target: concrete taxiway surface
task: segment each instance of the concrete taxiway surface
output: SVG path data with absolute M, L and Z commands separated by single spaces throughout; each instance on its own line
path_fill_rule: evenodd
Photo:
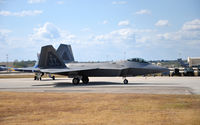
M 200 94 L 200 77 L 128 77 L 127 79 L 129 80 L 129 84 L 127 85 L 122 84 L 123 81 L 121 77 L 91 77 L 90 79 L 90 83 L 86 85 L 84 84 L 80 84 L 76 86 L 71 83 L 72 79 L 68 78 L 58 78 L 54 81 L 50 79 L 44 79 L 41 81 L 35 81 L 31 78 L 25 78 L 5 79 L 0 79 L 0 91 L 5 91 L 26 92 L 69 92 L 90 93 L 136 93 L 157 94 Z

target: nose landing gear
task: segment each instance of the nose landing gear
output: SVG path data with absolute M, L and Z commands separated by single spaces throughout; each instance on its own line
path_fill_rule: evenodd
M 128 84 L 128 79 L 127 81 L 126 77 L 123 77 L 124 80 L 123 81 L 124 84 Z
M 128 84 L 128 80 L 126 79 L 124 79 L 123 83 L 126 84 Z

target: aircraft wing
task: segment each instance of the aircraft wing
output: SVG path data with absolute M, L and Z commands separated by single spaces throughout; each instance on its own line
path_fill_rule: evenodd
M 65 68 L 63 69 L 40 69 L 40 71 L 46 73 L 59 74 L 67 73 L 74 72 L 88 71 L 95 70 L 96 69 L 100 69 L 98 68 L 75 68 L 71 69 L 69 68 Z
M 37 68 L 32 67 L 28 67 L 26 68 L 13 68 L 11 69 L 15 71 L 26 72 L 36 72 L 41 71 Z

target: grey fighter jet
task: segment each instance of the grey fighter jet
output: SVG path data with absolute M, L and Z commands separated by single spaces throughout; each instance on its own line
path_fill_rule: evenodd
M 62 54 L 60 54 L 54 49 L 52 45 L 42 46 L 38 64 L 39 72 L 43 73 L 65 75 L 71 78 L 73 78 L 72 83 L 75 85 L 79 84 L 79 83 L 81 79 L 84 84 L 86 84 L 90 81 L 88 77 L 111 77 L 120 76 L 124 78 L 123 84 L 128 84 L 128 79 L 127 81 L 126 77 L 131 76 L 143 75 L 150 74 L 166 72 L 168 71 L 168 69 L 156 66 L 149 63 L 142 59 L 138 58 L 134 58 L 123 61 L 113 62 L 92 63 L 91 62 L 85 63 L 74 62 L 73 53 L 72 55 L 71 46 L 70 48 L 67 54 L 66 52 L 62 58 Z M 64 63 L 63 58 L 65 58 L 69 61 L 66 63 Z M 68 54 L 67 59 L 65 56 Z

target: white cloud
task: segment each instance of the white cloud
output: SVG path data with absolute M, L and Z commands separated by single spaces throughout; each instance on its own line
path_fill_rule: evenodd
M 0 29 L 0 41 L 2 42 L 6 42 L 6 41 L 8 34 L 12 32 L 11 30 L 5 29 Z
M 91 31 L 91 29 L 87 27 L 80 30 L 83 32 L 87 32 Z
M 161 34 L 159 34 L 157 35 L 159 39 L 164 40 L 180 41 L 184 42 L 182 41 L 185 41 L 198 40 L 200 43 L 200 31 L 188 31 L 180 30 L 176 32 L 172 32 Z
M 155 25 L 156 26 L 169 26 L 169 24 L 168 20 L 158 20 Z
M 149 29 L 134 29 L 134 32 L 137 33 L 152 33 L 156 31 L 157 30 Z
M 129 28 L 126 28 L 117 30 L 111 32 L 112 35 L 119 35 L 124 37 L 125 38 L 126 38 L 133 35 L 134 32 L 133 29 Z
M 138 11 L 134 14 L 140 15 L 149 14 L 151 14 L 151 11 L 149 10 L 143 9 Z
M 13 31 L 6 29 L 0 29 L 0 33 L 3 34 L 7 34 Z
M 138 36 L 140 36 L 140 34 L 150 33 L 154 33 L 155 31 L 156 30 L 148 29 L 138 29 L 126 28 L 122 28 L 122 29 L 111 31 L 111 32 L 106 34 L 93 36 L 92 39 L 96 41 L 106 42 L 109 43 L 107 42 L 112 43 L 112 42 L 115 43 L 123 43 L 123 42 L 127 43 L 128 41 L 133 42 L 135 42 L 135 38 L 136 34 Z M 144 42 L 144 37 L 142 40 L 141 36 L 138 40 L 141 39 L 139 40 Z M 149 37 L 148 38 L 149 40 Z
M 4 16 L 8 16 L 12 15 L 10 11 L 0 11 L 0 15 Z
M 120 21 L 118 24 L 118 26 L 126 26 L 130 24 L 131 23 L 127 20 L 122 20 L 124 21 Z
M 12 53 L 12 55 L 13 57 L 16 53 L 17 55 L 16 50 L 12 50 L 18 48 L 18 49 L 27 48 L 29 46 L 30 48 L 29 49 L 33 47 L 34 45 L 35 44 L 27 40 L 27 38 L 19 37 L 21 38 L 17 37 L 13 37 L 12 34 L 9 34 L 13 31 L 6 29 L 0 29 L 0 46 L 1 50 L 0 48 L 1 53 Z
M 20 12 L 17 12 L 3 11 L 4 10 L 0 11 L 0 15 L 5 16 L 17 16 L 21 17 L 26 16 L 33 16 L 38 15 L 43 13 L 43 11 L 41 10 L 24 10 Z
M 34 29 L 35 34 L 34 35 L 35 38 L 44 39 L 55 39 L 60 37 L 59 29 L 54 25 L 51 23 L 47 23 L 49 22 L 45 23 L 43 27 L 37 28 Z
M 104 24 L 108 24 L 108 22 L 109 21 L 105 20 L 101 23 Z
M 151 47 L 154 46 L 154 43 L 152 42 L 153 40 L 152 36 L 138 36 L 140 37 L 136 36 L 135 40 L 136 44 L 135 42 L 135 47 L 147 47 L 147 45 L 149 49 Z
M 196 19 L 185 23 L 184 24 L 182 28 L 184 30 L 200 30 L 200 19 Z
M 149 37 L 142 37 L 138 39 L 135 41 L 145 43 L 152 38 Z
M 62 40 L 62 42 L 75 42 L 72 40 L 76 38 L 76 36 L 70 33 L 65 30 L 63 30 L 59 28 L 53 24 L 48 22 L 47 21 L 44 25 L 38 28 L 34 28 L 34 32 L 31 36 L 30 34 L 30 40 L 35 41 L 37 41 L 42 42 L 40 41 L 47 42 L 53 42 L 55 45 L 58 41 L 59 44 Z
M 30 4 L 41 3 L 47 1 L 45 0 L 28 0 L 29 5 Z
M 121 42 L 124 40 L 128 40 L 127 38 L 131 38 L 129 37 L 124 37 L 125 39 L 121 39 L 124 38 L 121 36 L 131 36 L 126 34 L 127 31 L 127 34 L 132 34 L 132 38 L 134 38 L 135 35 L 135 41 L 134 43 L 135 47 L 142 47 L 147 46 L 150 48 L 161 48 L 166 49 L 170 48 L 172 49 L 177 48 L 177 50 L 180 49 L 185 48 L 192 50 L 192 48 L 196 49 L 193 51 L 197 51 L 197 47 L 200 46 L 200 31 L 199 24 L 200 26 L 199 19 L 195 19 L 184 23 L 180 29 L 180 30 L 172 32 L 168 32 L 161 34 L 159 34 L 156 30 L 148 29 L 135 29 L 117 30 L 117 34 L 115 30 L 111 33 L 109 34 L 116 34 L 120 36 Z M 104 37 L 102 36 L 99 38 L 110 38 L 109 36 L 105 37 L 105 34 Z M 116 40 L 113 35 L 110 36 L 112 36 L 114 40 Z M 124 34 L 124 35 L 121 34 L 125 33 Z
M 199 28 L 200 24 L 199 19 L 195 19 L 197 20 L 188 21 L 190 22 L 185 22 L 180 30 L 175 32 L 171 32 L 160 34 L 157 35 L 158 38 L 162 40 L 167 40 L 174 41 L 175 43 L 179 42 L 178 43 L 182 42 L 182 44 L 184 44 L 196 41 L 196 43 L 200 44 L 200 26 Z
M 123 4 L 127 4 L 127 1 L 113 1 L 112 4 L 117 5 L 118 4 L 119 5 Z
M 63 2 L 65 1 L 57 1 L 57 4 L 61 4 L 60 5 L 65 3 Z
M 99 43 L 121 43 L 131 41 L 129 40 L 134 41 L 135 39 L 135 37 L 134 30 L 130 28 L 123 28 L 125 29 L 121 29 L 112 31 L 109 33 L 102 35 L 97 35 L 93 37 L 94 42 L 95 41 L 99 41 Z

